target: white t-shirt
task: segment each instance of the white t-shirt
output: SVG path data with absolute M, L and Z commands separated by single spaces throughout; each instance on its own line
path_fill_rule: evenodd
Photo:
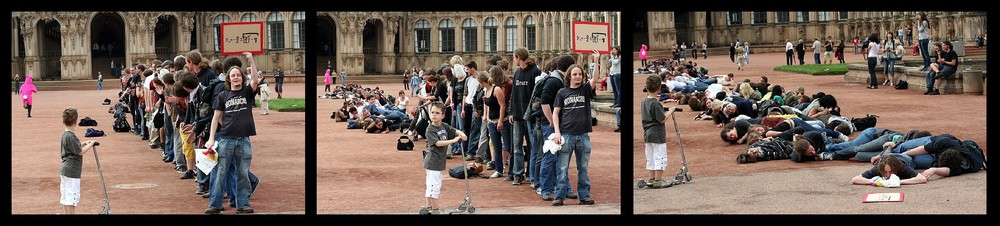
M 869 45 L 870 49 L 868 55 L 866 56 L 871 57 L 877 57 L 879 56 L 880 48 L 879 44 L 874 42 L 871 42 Z
M 151 89 L 151 83 L 153 79 L 154 76 L 155 78 L 155 75 L 150 75 L 152 76 L 146 76 L 144 80 L 143 81 L 142 85 L 144 89 Z
M 788 51 L 794 50 L 792 49 L 794 48 L 792 43 L 790 42 L 786 42 L 786 46 L 785 50 Z

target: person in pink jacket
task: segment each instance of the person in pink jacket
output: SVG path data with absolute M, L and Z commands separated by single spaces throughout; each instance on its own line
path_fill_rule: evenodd
M 647 52 L 648 48 L 646 44 L 643 44 L 640 50 L 640 57 L 642 65 L 642 69 L 646 67 L 647 57 Z
M 330 92 L 331 92 L 330 88 L 331 82 L 332 84 L 331 75 L 331 70 L 332 69 L 328 68 L 324 76 L 324 80 L 325 86 L 324 91 L 329 93 Z
M 28 114 L 27 115 L 30 119 L 31 115 L 31 110 L 33 102 L 33 94 L 38 91 L 32 82 L 33 78 L 30 74 L 25 76 L 24 84 L 20 86 L 19 92 L 22 97 L 22 103 L 25 109 L 27 109 Z

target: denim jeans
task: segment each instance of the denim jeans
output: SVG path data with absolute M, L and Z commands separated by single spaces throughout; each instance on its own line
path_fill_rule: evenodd
M 923 68 L 928 68 L 931 62 L 928 50 L 929 39 L 920 39 L 918 40 L 919 44 L 919 47 L 921 55 L 923 59 Z
M 868 57 L 868 69 L 870 76 L 869 80 L 870 78 L 869 86 L 872 87 L 876 87 L 877 85 L 876 71 L 875 70 L 877 63 L 877 57 Z
M 930 136 L 912 139 L 897 145 L 892 151 L 894 153 L 902 153 L 911 149 L 925 145 L 930 143 Z M 917 166 L 916 168 L 924 169 L 930 167 L 935 160 L 934 156 L 930 154 L 925 154 L 921 155 L 913 156 L 914 162 Z
M 863 143 L 857 142 L 850 146 L 834 152 L 834 158 L 839 160 L 848 159 L 851 157 L 855 157 L 856 161 L 863 162 L 869 162 L 871 158 L 880 154 L 883 149 L 883 144 L 892 140 L 892 137 L 900 134 L 890 133 L 874 138 L 870 137 L 874 135 L 868 135 L 867 139 L 863 139 L 860 141 L 868 141 Z
M 464 127 L 462 123 L 462 118 L 460 117 L 463 109 L 459 107 L 455 107 L 454 113 L 451 124 L 454 128 L 460 131 L 464 131 Z M 452 152 L 455 153 L 462 154 L 464 149 L 463 148 L 463 142 L 456 142 L 452 144 Z
M 102 90 L 102 81 L 99 81 L 98 84 L 98 90 Z
M 524 173 L 525 152 L 523 144 L 527 137 L 527 142 L 531 145 L 529 129 L 525 120 L 515 120 L 513 124 L 511 144 L 512 151 L 511 168 L 509 178 L 513 178 L 513 175 L 520 175 Z
M 163 117 L 164 123 L 162 128 L 164 132 L 164 136 L 162 138 L 162 142 L 161 147 L 163 152 L 163 156 L 168 160 L 171 161 L 175 158 L 174 153 L 174 131 L 171 122 L 171 118 L 168 113 L 164 113 Z
M 590 198 L 590 181 L 588 173 L 588 168 L 591 150 L 591 145 L 590 138 L 588 133 L 581 134 L 563 135 L 563 143 L 562 148 L 559 152 L 559 169 L 557 180 L 559 182 L 556 186 L 556 199 L 565 200 L 567 193 L 563 188 L 567 185 L 570 157 L 574 154 L 577 156 L 576 161 L 576 167 L 578 171 L 578 179 L 577 183 L 578 189 L 578 197 L 582 200 Z
M 468 138 L 469 138 L 466 145 L 468 150 L 466 154 L 468 156 L 476 156 L 479 149 L 479 145 L 481 126 L 482 122 L 480 118 L 474 118 L 471 112 L 465 117 L 471 118 L 470 122 L 470 126 L 467 130 L 469 131 Z
M 172 139 L 176 142 L 172 143 L 173 147 L 174 163 L 179 167 L 186 169 L 186 158 L 183 152 L 183 143 L 185 142 L 182 138 L 179 132 L 175 132 Z M 171 128 L 176 131 L 179 128 Z
M 890 76 L 888 77 L 890 78 L 894 77 L 895 74 L 894 69 L 895 58 L 891 57 L 885 57 L 885 60 L 886 64 L 883 69 L 883 73 Z
M 820 54 L 818 53 L 814 53 L 814 56 L 815 64 L 819 64 L 821 63 L 820 58 Z
M 539 173 L 540 175 L 539 180 L 540 184 L 539 188 L 541 189 L 542 194 L 549 194 L 553 193 L 556 186 L 556 180 L 558 177 L 558 171 L 557 166 L 559 157 L 558 153 L 555 154 L 547 152 L 541 153 L 541 160 Z M 542 139 L 547 140 L 548 136 L 554 132 L 554 128 L 547 124 L 544 124 L 540 126 L 542 134 Z M 566 182 L 561 184 L 565 184 L 566 188 L 566 193 L 572 193 L 572 185 L 568 182 L 568 178 L 566 178 Z
M 530 139 L 530 148 L 528 174 L 528 178 L 532 185 L 539 185 L 539 175 L 540 167 L 542 156 L 541 157 L 542 143 L 543 140 L 541 136 L 540 125 L 536 122 L 528 121 L 526 122 Z
M 500 132 L 497 128 L 497 123 L 489 122 L 488 124 L 489 138 L 492 144 L 493 154 L 494 169 L 500 173 L 504 173 L 504 166 L 502 156 L 503 149 L 502 142 L 502 137 Z
M 490 161 L 492 158 L 491 147 L 489 146 L 491 138 L 489 130 L 489 123 L 484 124 L 480 117 L 474 120 L 480 121 L 480 133 L 479 140 L 477 144 L 477 156 L 484 161 Z
M 610 81 L 611 83 L 614 100 L 613 104 L 620 105 L 621 101 L 621 75 L 620 73 L 618 74 L 612 74 L 610 77 Z
M 217 151 L 218 157 L 218 163 L 216 168 L 220 170 L 212 175 L 215 179 L 212 184 L 210 195 L 210 208 L 222 209 L 222 202 L 223 182 L 229 173 L 233 173 L 237 175 L 236 188 L 237 186 L 236 201 L 237 208 L 242 208 L 249 207 L 249 198 L 251 191 L 251 185 L 248 174 L 250 166 L 252 162 L 252 149 L 249 137 L 237 137 L 233 138 L 221 137 L 219 140 L 219 146 Z M 236 172 L 230 172 L 230 164 L 236 167 Z

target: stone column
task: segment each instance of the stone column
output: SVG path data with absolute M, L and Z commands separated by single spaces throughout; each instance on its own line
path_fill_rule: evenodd
M 400 72 L 403 70 L 397 70 L 397 64 L 398 56 L 392 51 L 395 44 L 395 36 L 397 35 L 399 28 L 399 19 L 393 15 L 387 15 L 383 22 L 384 26 L 382 37 L 383 37 L 383 46 L 381 52 L 381 73 L 394 74 L 398 71 Z M 460 38 L 455 39 L 460 41 Z

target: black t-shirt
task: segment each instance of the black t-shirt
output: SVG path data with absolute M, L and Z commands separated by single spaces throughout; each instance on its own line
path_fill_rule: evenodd
M 909 179 L 917 176 L 918 173 L 908 164 L 903 164 L 903 169 L 894 169 L 899 172 L 894 173 L 902 180 Z M 862 173 L 861 176 L 867 179 L 870 179 L 876 176 L 880 176 L 878 170 L 878 166 L 875 166 L 868 170 Z
M 523 115 L 528 106 L 534 85 L 534 78 L 541 75 L 541 71 L 533 64 L 529 64 L 524 68 L 519 70 L 515 70 L 514 75 L 510 104 L 510 111 L 515 120 L 523 120 Z
M 213 109 L 223 111 L 223 115 L 218 134 L 224 137 L 246 137 L 256 135 L 255 125 L 253 117 L 252 108 L 255 103 L 253 89 L 248 87 L 244 87 L 236 91 L 226 90 L 217 94 L 213 103 Z
M 955 68 L 959 68 L 958 67 L 959 62 L 955 59 L 959 58 L 958 57 L 957 53 L 953 50 L 950 51 L 941 55 L 943 56 L 941 56 L 944 61 L 948 61 L 955 60 L 955 65 L 953 66 L 949 65 L 945 65 L 947 66 Z
M 833 51 L 833 46 L 831 42 L 830 41 L 826 41 L 825 44 L 825 50 L 828 51 Z
M 751 125 L 751 123 L 747 120 L 739 120 L 735 122 L 735 128 L 737 133 L 737 137 L 742 137 L 747 134 L 748 130 Z
M 564 85 L 561 79 L 547 79 L 543 85 L 542 90 L 540 94 L 540 105 L 549 105 L 550 109 L 548 110 L 553 110 L 551 107 L 555 107 L 553 105 L 555 97 L 559 90 L 563 88 Z M 541 124 L 550 124 L 547 118 L 543 117 L 539 120 L 541 120 Z M 558 72 L 555 76 L 562 76 Z
M 589 83 L 584 83 L 579 87 L 575 88 L 565 87 L 559 90 L 555 99 L 555 106 L 561 109 L 559 115 L 554 117 L 559 117 L 560 124 L 559 125 L 561 134 L 576 135 L 592 132 L 591 102 L 595 94 Z
M 448 94 L 448 86 L 443 82 L 438 82 L 437 86 L 434 91 L 434 96 L 437 97 L 437 101 L 439 101 L 443 103 L 447 100 Z
M 978 158 L 978 153 L 973 153 L 964 148 L 960 140 L 949 134 L 941 134 L 930 137 L 930 143 L 924 145 L 924 150 L 936 157 L 941 153 L 951 148 L 958 148 L 964 158 L 962 165 L 957 167 L 949 166 L 940 166 L 935 163 L 934 167 L 948 167 L 950 172 L 948 176 L 954 176 L 963 174 L 967 172 L 974 172 L 973 167 L 978 167 L 982 164 L 976 164 L 973 160 Z
M 453 81 L 453 90 L 452 101 L 456 108 L 462 103 L 464 103 L 465 92 L 466 86 L 466 82 L 468 78 L 466 76 L 466 78 L 460 81 L 457 80 Z
M 798 43 L 795 48 L 795 49 L 800 55 L 805 53 L 804 44 L 805 43 Z

